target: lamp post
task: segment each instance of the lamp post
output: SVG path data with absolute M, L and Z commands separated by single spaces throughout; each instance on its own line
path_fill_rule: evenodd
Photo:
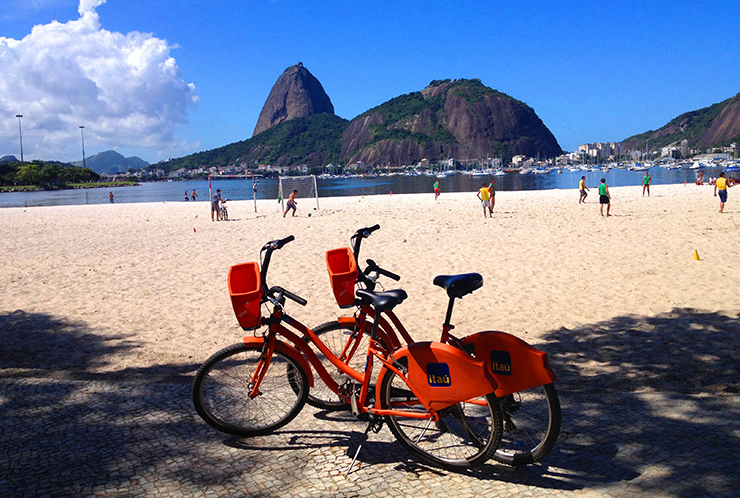
M 85 127 L 83 126 L 79 126 L 81 133 L 82 150 L 83 160 L 83 168 L 86 168 L 85 154 L 84 145 L 84 133 L 83 131 Z
M 19 132 L 20 142 L 21 162 L 23 166 L 24 161 L 23 154 L 22 137 L 21 118 L 24 116 L 19 114 L 15 116 L 18 118 L 19 124 Z

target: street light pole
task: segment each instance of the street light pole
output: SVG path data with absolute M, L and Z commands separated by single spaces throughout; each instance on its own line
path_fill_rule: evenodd
M 20 142 L 21 162 L 23 166 L 24 161 L 23 154 L 22 137 L 21 118 L 24 116 L 19 114 L 15 116 L 18 118 L 19 124 L 19 132 Z
M 85 154 L 84 145 L 84 133 L 83 131 L 85 127 L 83 126 L 79 126 L 81 133 L 82 148 L 83 162 L 83 168 L 86 168 Z

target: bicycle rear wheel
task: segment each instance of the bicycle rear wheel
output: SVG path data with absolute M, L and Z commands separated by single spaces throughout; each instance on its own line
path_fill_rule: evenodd
M 360 373 L 364 372 L 370 337 L 370 330 L 366 329 L 362 334 L 354 335 L 354 325 L 341 323 L 337 321 L 322 324 L 312 330 L 331 351 L 346 364 Z M 310 391 L 307 400 L 308 404 L 320 409 L 333 411 L 349 409 L 349 404 L 341 400 L 338 394 L 329 389 L 321 380 L 317 379 L 314 386 Z M 318 350 L 317 355 L 324 367 L 336 382 L 341 385 L 346 377 Z M 309 338 L 303 337 L 304 341 L 311 345 Z
M 471 402 L 465 402 L 454 405 L 438 412 L 440 418 L 439 422 L 409 418 L 400 416 L 385 416 L 388 426 L 402 446 L 428 463 L 443 468 L 453 470 L 476 467 L 484 463 L 498 447 L 502 436 L 503 429 L 501 407 L 495 395 L 492 393 Z M 401 378 L 390 370 L 384 377 L 379 393 L 382 408 L 419 413 L 426 413 L 425 409 L 418 401 Z
M 530 464 L 541 461 L 552 449 L 557 441 L 561 424 L 561 412 L 559 400 L 554 384 L 550 384 L 519 392 L 499 398 L 504 416 L 504 432 L 500 446 L 493 455 L 494 460 L 510 465 L 517 466 Z
M 211 356 L 198 370 L 192 388 L 192 395 L 196 410 L 203 420 L 216 429 L 229 434 L 246 437 L 267 434 L 289 423 L 300 411 L 305 404 L 309 389 L 307 375 L 297 362 L 278 351 L 274 351 L 270 365 L 259 387 L 260 394 L 254 398 L 249 398 L 252 376 L 261 360 L 263 345 L 239 343 L 225 348 Z

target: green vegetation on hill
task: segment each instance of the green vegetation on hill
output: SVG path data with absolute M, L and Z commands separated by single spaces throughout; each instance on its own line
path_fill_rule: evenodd
M 413 92 L 390 100 L 362 114 L 360 118 L 376 114 L 382 116 L 383 122 L 370 126 L 373 137 L 371 141 L 364 145 L 365 147 L 384 140 L 390 139 L 399 141 L 408 139 L 420 144 L 424 144 L 433 141 L 450 144 L 454 144 L 458 141 L 443 127 L 440 121 L 445 103 L 445 97 L 430 97 L 425 99 L 421 92 Z M 429 121 L 423 133 L 410 131 L 407 127 L 411 127 L 417 116 L 423 113 L 427 112 Z
M 659 148 L 687 140 L 691 148 L 705 141 L 704 136 L 713 125 L 723 111 L 728 107 L 735 104 L 740 104 L 740 93 L 733 97 L 724 101 L 699 110 L 691 111 L 680 115 L 658 130 L 652 130 L 629 137 L 621 143 L 640 149 L 648 139 L 650 148 Z M 711 141 L 710 146 L 715 147 L 729 146 L 733 142 L 740 143 L 740 134 L 718 141 Z
M 61 188 L 68 184 L 95 182 L 99 180 L 100 176 L 89 168 L 79 168 L 65 163 L 55 162 L 34 161 L 29 163 L 11 162 L 0 164 L 0 185 L 8 186 L 25 185 L 34 185 L 43 188 Z
M 197 168 L 222 167 L 243 163 L 249 164 L 262 163 L 277 165 L 288 165 L 305 164 L 311 166 L 321 166 L 339 160 L 341 135 L 349 122 L 333 114 L 324 113 L 290 120 L 268 129 L 252 138 L 215 149 L 198 153 L 150 166 L 149 169 L 161 168 L 167 171 L 173 171 L 180 168 L 191 169 Z

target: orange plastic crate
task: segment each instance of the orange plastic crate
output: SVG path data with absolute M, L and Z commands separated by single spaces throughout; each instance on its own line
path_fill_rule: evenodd
M 252 262 L 231 266 L 228 275 L 228 286 L 233 308 L 240 326 L 245 329 L 254 329 L 260 326 L 260 308 L 262 293 L 260 270 L 258 263 Z
M 334 295 L 338 305 L 342 308 L 352 307 L 355 303 L 354 290 L 358 272 L 356 262 L 353 254 L 350 248 L 339 248 L 327 251 L 326 256 L 326 262 Z

